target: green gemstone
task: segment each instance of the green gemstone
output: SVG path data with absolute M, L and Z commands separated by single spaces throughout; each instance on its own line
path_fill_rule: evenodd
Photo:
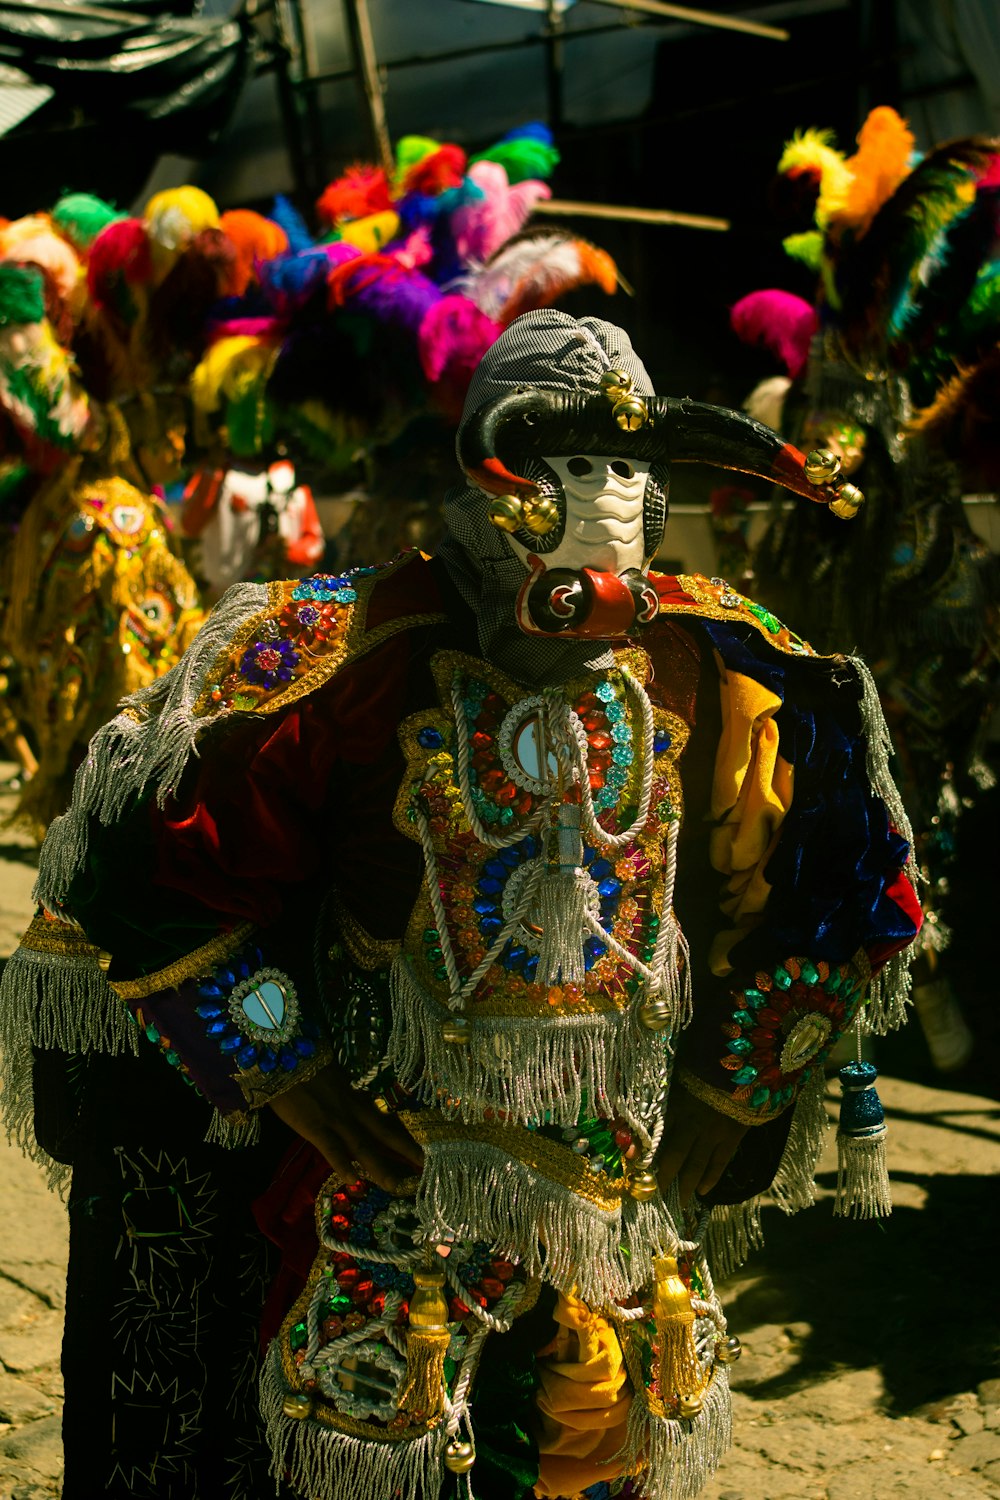
M 155 1026 L 151 1024 L 145 1028 L 145 1033 L 147 1037 L 151 1042 L 155 1043 L 159 1042 L 161 1034 Z
M 648 925 L 651 931 L 658 931 L 660 924 L 660 919 L 658 915 L 653 914 L 649 918 Z
M 448 979 L 448 973 L 446 968 L 443 964 L 434 966 L 432 972 L 434 978 L 442 981 Z
M 290 1336 L 290 1344 L 293 1351 L 296 1351 L 306 1345 L 308 1338 L 308 1330 L 305 1322 L 300 1322 L 293 1327 Z
M 439 935 L 437 929 L 429 928 L 424 930 L 423 935 L 423 941 L 427 944 L 432 944 L 437 942 Z
M 745 1004 L 756 1010 L 764 1003 L 765 997 L 762 992 L 754 988 L 750 988 L 745 991 L 743 996 Z
M 443 953 L 440 947 L 433 946 L 428 949 L 428 959 L 433 963 L 439 963 L 443 957 Z
M 751 1012 L 740 1010 L 732 1014 L 732 1019 L 743 1028 L 752 1027 L 754 1024 L 754 1018 Z
M 764 1086 L 760 1086 L 753 1091 L 750 1100 L 750 1106 L 755 1109 L 764 1107 L 770 1100 L 770 1090 Z
M 841 975 L 835 971 L 832 971 L 824 987 L 828 993 L 835 994 L 839 991 L 842 981 Z
M 774 983 L 783 991 L 789 989 L 793 981 L 791 976 L 785 968 L 779 967 L 774 970 L 773 975 Z
M 801 972 L 801 976 L 803 980 L 807 985 L 812 986 L 816 985 L 819 979 L 818 970 L 811 962 L 807 961 L 802 964 Z
M 750 1064 L 746 1064 L 731 1076 L 736 1084 L 745 1085 L 752 1083 L 756 1079 L 758 1071 L 756 1067 Z
M 753 1043 L 748 1038 L 740 1037 L 729 1042 L 729 1051 L 734 1054 L 741 1055 L 749 1055 L 753 1050 Z
M 181 1063 L 181 1057 L 174 1049 L 166 1051 L 165 1056 L 167 1062 L 174 1067 L 179 1067 Z
M 351 1299 L 344 1294 L 340 1294 L 331 1299 L 330 1306 L 332 1312 L 336 1314 L 340 1314 L 349 1310 L 352 1306 Z
M 514 812 L 511 807 L 505 806 L 499 811 L 498 820 L 502 826 L 509 826 L 513 820 L 514 816 Z

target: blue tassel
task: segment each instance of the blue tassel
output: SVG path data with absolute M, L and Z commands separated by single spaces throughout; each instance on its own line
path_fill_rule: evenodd
M 891 1195 L 886 1162 L 886 1128 L 883 1108 L 875 1087 L 878 1071 L 870 1062 L 856 1061 L 847 1064 L 838 1071 L 843 1092 L 837 1136 L 838 1154 L 838 1179 L 834 1215 L 860 1218 L 884 1217 L 891 1213 Z

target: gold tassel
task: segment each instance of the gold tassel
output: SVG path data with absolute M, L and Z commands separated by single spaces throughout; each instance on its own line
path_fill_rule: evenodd
M 445 1397 L 444 1362 L 450 1339 L 448 1324 L 448 1306 L 443 1291 L 445 1280 L 443 1272 L 426 1268 L 413 1272 L 416 1289 L 410 1300 L 406 1352 L 406 1370 L 398 1399 L 400 1408 L 417 1420 L 426 1420 L 443 1414 Z
M 680 1276 L 676 1257 L 657 1257 L 654 1263 L 655 1285 L 652 1310 L 656 1328 L 656 1343 L 659 1359 L 659 1395 L 665 1405 L 677 1409 L 679 1416 L 686 1417 L 696 1415 L 702 1404 L 706 1378 L 694 1341 L 695 1316 L 688 1290 Z

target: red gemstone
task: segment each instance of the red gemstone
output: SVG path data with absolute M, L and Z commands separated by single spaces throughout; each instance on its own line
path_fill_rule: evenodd
M 775 1030 L 758 1027 L 753 1029 L 750 1034 L 750 1038 L 754 1042 L 755 1046 L 770 1049 L 775 1045 L 777 1034 Z
M 486 1297 L 490 1299 L 495 1300 L 502 1296 L 504 1289 L 504 1284 L 499 1278 L 491 1276 L 484 1276 L 479 1283 L 479 1287 Z
M 350 1200 L 344 1192 L 340 1191 L 332 1195 L 331 1206 L 335 1212 L 345 1210 L 350 1206 Z
M 365 1198 L 368 1192 L 368 1185 L 364 1180 L 360 1179 L 344 1187 L 348 1197 L 354 1201 L 359 1201 Z
M 512 782 L 507 782 L 499 788 L 496 794 L 496 800 L 502 804 L 506 804 L 514 802 L 518 794 L 518 788 Z
M 358 1282 L 353 1288 L 350 1293 L 352 1301 L 359 1307 L 366 1305 L 374 1290 L 374 1282 L 370 1279 L 366 1279 Z
M 408 1323 L 409 1304 L 408 1300 L 402 1300 L 395 1322 L 395 1327 L 404 1326 Z
M 588 742 L 594 750 L 607 750 L 614 744 L 611 736 L 604 732 L 596 732 L 588 735 Z
M 336 1252 L 331 1258 L 331 1263 L 335 1272 L 350 1266 L 353 1267 L 355 1264 L 354 1258 L 349 1254 L 345 1252 Z
M 514 1267 L 509 1261 L 502 1259 L 497 1259 L 492 1262 L 491 1268 L 493 1273 L 501 1282 L 505 1283 L 511 1280 L 514 1275 Z
M 377 1317 L 381 1316 L 384 1311 L 386 1296 L 385 1290 L 379 1290 L 374 1293 L 368 1304 L 368 1312 L 370 1316 Z
M 469 1308 L 459 1297 L 452 1297 L 450 1301 L 450 1316 L 452 1320 L 457 1320 L 462 1319 L 469 1315 Z
M 605 779 L 603 771 L 596 769 L 591 769 L 588 775 L 589 784 L 592 790 L 599 790 L 604 787 Z
M 520 816 L 524 817 L 531 811 L 533 804 L 533 799 L 530 792 L 525 791 L 517 799 L 514 805 L 516 811 Z
M 486 749 L 492 744 L 492 736 L 478 729 L 471 737 L 471 744 L 474 751 L 478 751 Z
M 493 765 L 493 757 L 488 751 L 480 751 L 473 754 L 472 759 L 472 765 L 478 771 L 484 771 Z
M 770 1007 L 763 1007 L 757 1013 L 757 1019 L 760 1024 L 769 1028 L 776 1028 L 780 1026 L 781 1022 L 781 1015 Z
M 352 1266 L 344 1269 L 338 1272 L 336 1278 L 339 1286 L 344 1290 L 348 1290 L 356 1286 L 359 1280 L 361 1273 L 357 1266 Z
M 505 773 L 500 768 L 496 768 L 484 772 L 480 780 L 483 791 L 494 792 L 506 781 Z
M 338 1239 L 345 1239 L 349 1236 L 350 1225 L 349 1221 L 344 1215 L 333 1215 L 330 1221 L 330 1231 L 333 1236 Z
M 584 717 L 582 721 L 584 727 L 588 732 L 602 729 L 606 726 L 606 721 L 603 714 L 597 713 L 592 713 Z

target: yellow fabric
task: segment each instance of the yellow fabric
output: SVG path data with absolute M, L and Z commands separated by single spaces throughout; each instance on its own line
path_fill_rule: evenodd
M 710 836 L 710 858 L 714 869 L 727 877 L 721 909 L 736 925 L 717 934 L 711 948 L 710 967 L 716 975 L 730 973 L 729 950 L 758 921 L 771 891 L 764 873 L 792 799 L 793 767 L 778 753 L 778 729 L 773 720 L 782 700 L 756 680 L 726 669 L 717 656 L 720 679 L 722 727 L 713 780 L 711 814 L 717 825 Z
M 625 1471 L 621 1462 L 610 1462 L 623 1445 L 632 1397 L 620 1343 L 613 1327 L 576 1297 L 559 1295 L 554 1317 L 559 1329 L 553 1341 L 539 1355 L 540 1388 L 536 1400 L 542 1418 L 538 1437 L 540 1470 L 534 1493 L 541 1498 L 562 1497 L 571 1500 L 593 1484 L 618 1477 Z

